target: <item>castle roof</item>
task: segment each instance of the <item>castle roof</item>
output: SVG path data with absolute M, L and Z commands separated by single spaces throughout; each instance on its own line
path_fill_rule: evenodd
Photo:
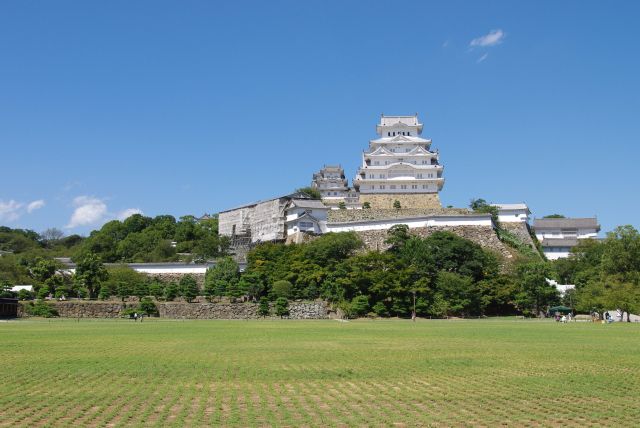
M 596 231 L 600 231 L 600 226 L 597 222 L 597 218 L 593 217 L 594 218 L 550 218 L 534 219 L 534 228 L 539 230 L 542 229 L 565 229 L 582 228 L 580 229 L 589 228 L 596 229 Z

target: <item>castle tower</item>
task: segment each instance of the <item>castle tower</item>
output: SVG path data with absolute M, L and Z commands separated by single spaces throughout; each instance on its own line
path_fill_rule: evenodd
M 319 172 L 314 174 L 311 187 L 319 190 L 323 201 L 328 205 L 336 205 L 344 201 L 349 195 L 349 189 L 347 180 L 346 180 L 343 168 L 339 165 L 325 165 Z
M 443 167 L 439 162 L 439 153 L 430 150 L 431 140 L 420 137 L 423 127 L 416 116 L 382 116 L 375 130 L 380 137 L 369 142 L 369 149 L 363 152 L 361 166 L 358 170 L 353 183 L 360 196 L 360 203 L 368 202 L 372 208 L 393 208 L 394 202 L 398 200 L 403 208 L 423 208 L 428 209 L 441 207 L 438 195 L 444 184 L 444 178 L 442 178 Z

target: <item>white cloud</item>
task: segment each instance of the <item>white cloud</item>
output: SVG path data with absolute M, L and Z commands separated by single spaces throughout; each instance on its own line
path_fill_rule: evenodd
M 487 34 L 474 39 L 470 43 L 470 47 L 489 47 L 494 46 L 501 43 L 507 35 L 500 29 L 492 30 Z
M 73 199 L 73 204 L 75 208 L 70 219 L 69 223 L 65 228 L 74 228 L 79 226 L 95 224 L 103 220 L 107 212 L 107 205 L 100 199 L 94 197 L 84 196 L 79 196 Z
M 40 199 L 41 200 L 35 200 L 28 204 L 27 209 L 27 213 L 31 213 L 36 210 L 40 209 L 46 205 L 44 204 L 46 204 L 44 200 Z
M 0 221 L 4 221 L 11 222 L 17 220 L 22 214 L 21 210 L 24 204 L 16 201 L 12 199 L 7 202 L 0 200 Z
M 143 211 L 137 208 L 129 208 L 119 212 L 116 217 L 121 221 L 123 221 L 127 218 L 135 214 L 144 214 Z
M 487 58 L 489 54 L 487 53 L 483 54 L 477 61 L 477 63 L 479 63 L 483 62 Z

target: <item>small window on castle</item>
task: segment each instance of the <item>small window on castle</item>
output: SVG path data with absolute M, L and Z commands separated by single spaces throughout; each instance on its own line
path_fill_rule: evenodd
M 391 136 L 391 134 L 392 133 L 388 132 L 388 136 Z
M 427 189 L 429 187 L 427 185 L 423 185 L 422 187 L 423 189 Z
M 379 165 L 379 161 L 375 161 L 374 164 L 375 165 Z
M 405 185 L 401 185 L 401 189 L 405 189 L 406 191 L 407 187 L 406 185 Z
M 412 189 L 416 189 L 419 187 L 416 185 L 412 185 Z
M 396 189 L 396 185 L 390 185 L 390 189 Z
M 385 185 L 380 185 L 380 189 L 384 190 L 385 189 Z

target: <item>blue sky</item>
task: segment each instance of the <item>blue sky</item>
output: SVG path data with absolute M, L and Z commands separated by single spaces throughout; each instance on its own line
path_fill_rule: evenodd
M 326 163 L 341 163 L 352 178 L 380 114 L 419 114 L 424 124 L 424 133 L 440 151 L 446 182 L 440 197 L 445 205 L 466 206 L 471 198 L 482 197 L 492 202 L 527 202 L 536 217 L 558 212 L 569 216 L 598 216 L 605 232 L 622 223 L 640 227 L 639 174 L 640 97 L 639 2 L 520 2 L 350 2 L 68 1 L 46 2 L 21 0 L 0 2 L 0 143 L 3 175 L 0 186 L 0 224 L 41 231 L 50 226 L 84 234 L 108 220 L 139 210 L 148 215 L 214 212 L 246 202 L 275 196 L 309 184 L 313 172 Z

